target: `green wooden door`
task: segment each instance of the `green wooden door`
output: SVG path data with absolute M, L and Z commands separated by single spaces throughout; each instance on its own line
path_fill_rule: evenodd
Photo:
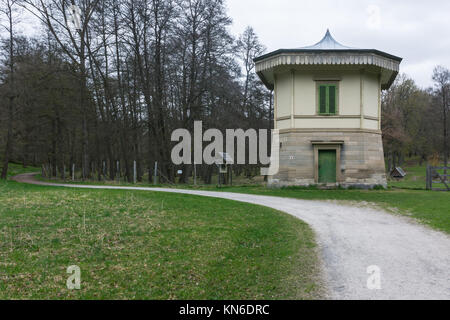
M 318 166 L 319 166 L 318 170 L 319 174 L 319 183 L 336 183 L 336 150 L 319 150 L 319 162 Z

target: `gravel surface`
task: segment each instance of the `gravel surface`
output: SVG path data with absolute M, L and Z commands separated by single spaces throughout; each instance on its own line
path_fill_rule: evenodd
M 450 236 L 421 225 L 408 218 L 387 213 L 380 210 L 342 205 L 336 203 L 234 193 L 157 188 L 77 185 L 69 184 L 57 184 L 35 181 L 32 174 L 25 174 L 15 177 L 16 181 L 36 184 L 75 188 L 141 190 L 159 192 L 179 193 L 221 198 L 262 205 L 286 212 L 308 223 L 315 231 L 320 249 L 324 279 L 331 299 L 441 299 L 450 300 Z M 368 274 L 368 266 L 375 266 L 379 268 L 381 289 L 368 289 L 368 279 L 377 279 L 377 275 Z M 370 285 L 378 282 L 369 281 Z

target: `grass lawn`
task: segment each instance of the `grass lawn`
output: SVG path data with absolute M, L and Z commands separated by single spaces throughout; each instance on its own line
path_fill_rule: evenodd
M 396 188 L 411 189 L 421 189 L 426 190 L 426 165 L 425 163 L 421 166 L 417 164 L 413 164 L 408 166 L 402 167 L 405 171 L 406 175 L 403 179 L 399 180 L 393 180 L 389 181 L 389 186 Z
M 258 186 L 252 187 L 231 187 L 219 188 L 223 191 L 269 195 L 276 196 L 312 200 L 332 200 L 355 201 L 362 203 L 367 202 L 375 204 L 389 211 L 409 216 L 414 218 L 432 227 L 450 234 L 450 193 L 424 190 L 393 189 L 385 190 L 343 190 L 339 189 L 331 190 L 307 189 L 303 188 L 293 187 L 277 189 L 271 189 Z
M 233 201 L 184 195 L 134 191 L 65 189 L 21 184 L 9 181 L 0 183 L 0 299 L 259 299 L 309 299 L 322 297 L 314 236 L 312 230 L 302 221 L 272 209 Z M 65 287 L 68 276 L 66 269 L 71 265 L 78 265 L 81 269 L 81 290 L 69 290 Z
M 19 174 L 26 173 L 34 172 L 38 172 L 41 170 L 38 168 L 32 167 L 28 167 L 24 168 L 22 164 L 9 163 L 8 168 L 8 177 L 11 177 Z M 2 167 L 0 164 L 0 173 L 2 168 Z
M 276 189 L 268 188 L 261 185 L 229 186 L 223 186 L 219 188 L 215 185 L 201 185 L 197 186 L 187 185 L 165 185 L 165 187 L 197 189 L 201 190 L 233 192 L 276 196 L 312 200 L 327 200 L 356 201 L 360 203 L 372 203 L 388 211 L 409 216 L 436 229 L 446 232 L 450 234 L 450 192 L 427 191 L 425 188 L 421 189 L 420 175 L 422 172 L 423 167 L 412 167 L 412 169 L 407 168 L 408 175 L 406 180 L 397 182 L 390 182 L 390 186 L 388 190 L 351 190 L 339 189 L 323 190 L 315 188 L 291 187 Z M 105 182 L 82 182 L 86 184 L 95 184 L 100 185 L 105 184 L 133 186 L 134 185 L 129 183 Z M 154 186 L 143 183 L 134 186 L 147 186 L 152 187 Z
M 389 185 L 395 188 L 412 189 L 426 190 L 426 171 L 427 167 L 425 163 L 421 166 L 416 162 L 411 161 L 411 165 L 405 165 L 404 168 L 407 175 L 403 179 L 399 180 L 393 180 L 389 182 Z M 440 189 L 446 189 L 446 186 L 442 183 L 433 183 L 433 188 Z M 440 181 L 436 176 L 432 181 Z M 438 170 L 438 173 L 444 174 L 443 170 Z
M 192 196 L 143 192 L 67 190 L 10 183 L 1 184 L 0 208 L 3 238 L 1 264 L 8 268 L 7 278 L 13 275 L 30 290 L 29 297 L 136 298 L 225 298 L 311 298 L 320 296 L 321 291 L 317 281 L 317 264 L 314 252 L 313 234 L 309 228 L 300 221 L 270 209 L 219 199 L 197 198 Z M 422 167 L 405 168 L 409 177 L 401 182 L 394 182 L 388 190 L 324 190 L 297 187 L 271 189 L 258 185 L 223 187 L 178 185 L 174 187 L 268 195 L 313 200 L 335 200 L 371 203 L 396 213 L 410 216 L 432 227 L 450 234 L 450 193 L 423 190 L 419 189 Z M 68 292 L 65 288 L 65 267 L 70 264 L 79 264 L 85 272 L 83 278 L 85 287 L 79 292 Z M 20 285 L 9 287 L 5 281 L 0 283 L 0 297 L 15 297 L 10 293 L 20 289 Z M 30 284 L 47 282 L 46 286 L 35 288 Z M 22 250 L 13 250 L 14 246 L 22 246 Z M 49 291 L 48 295 L 42 295 L 40 290 Z M 30 267 L 33 263 L 41 268 Z

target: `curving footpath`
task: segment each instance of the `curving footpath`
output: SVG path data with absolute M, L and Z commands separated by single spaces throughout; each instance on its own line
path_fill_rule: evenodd
M 22 174 L 13 179 L 19 182 L 50 186 L 74 188 L 98 189 L 141 190 L 145 191 L 178 193 L 227 199 L 266 206 L 288 213 L 306 222 L 315 230 L 320 250 L 325 282 L 331 299 L 441 299 L 450 300 L 450 236 L 416 223 L 409 218 L 389 214 L 379 210 L 341 205 L 335 203 L 235 193 L 140 187 L 126 187 L 58 184 L 36 181 L 31 174 Z M 369 266 L 379 266 L 381 289 L 375 289 L 377 275 L 367 273 Z

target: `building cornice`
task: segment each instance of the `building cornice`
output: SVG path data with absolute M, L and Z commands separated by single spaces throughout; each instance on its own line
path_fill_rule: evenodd
M 274 56 L 269 56 L 260 60 L 255 59 L 256 65 L 256 72 L 260 72 L 284 65 L 372 65 L 392 71 L 398 72 L 401 60 L 397 60 L 372 53 L 360 53 L 356 52 L 352 53 L 344 52 L 331 52 L 327 51 L 319 54 L 311 52 L 295 53 L 280 53 Z
M 328 115 L 322 116 L 324 115 L 294 115 L 294 119 L 359 119 L 362 117 L 359 115 Z M 370 116 L 363 116 L 363 119 L 369 120 L 373 120 L 377 121 L 380 120 L 376 117 Z M 275 120 L 279 121 L 282 121 L 291 119 L 291 116 L 285 116 L 283 117 L 279 117 Z
M 266 79 L 265 72 L 274 72 L 274 68 L 282 66 L 318 66 L 322 65 L 349 66 L 373 66 L 378 67 L 389 73 L 388 79 L 386 79 L 382 86 L 382 90 L 389 88 L 395 79 L 399 71 L 401 58 L 394 56 L 375 50 L 293 50 L 281 49 L 255 59 L 255 69 L 258 75 L 268 89 L 273 90 L 273 82 Z
M 383 131 L 379 130 L 365 129 L 354 128 L 356 129 L 350 128 L 329 128 L 331 129 L 325 128 L 327 129 L 321 128 L 290 128 L 288 129 L 280 129 L 279 132 L 280 134 L 299 133 L 309 133 L 326 132 L 330 134 L 337 133 L 335 132 L 356 133 L 366 133 L 377 134 L 381 135 Z
M 325 50 L 315 49 L 280 49 L 269 53 L 255 58 L 253 62 L 257 63 L 275 56 L 282 55 L 293 55 L 298 56 L 302 55 L 317 56 L 325 55 L 342 56 L 351 56 L 364 55 L 368 56 L 371 55 L 375 55 L 399 62 L 400 63 L 403 59 L 397 56 L 389 54 L 385 52 L 374 49 L 349 49 L 343 50 L 341 49 L 337 50 L 323 49 Z

